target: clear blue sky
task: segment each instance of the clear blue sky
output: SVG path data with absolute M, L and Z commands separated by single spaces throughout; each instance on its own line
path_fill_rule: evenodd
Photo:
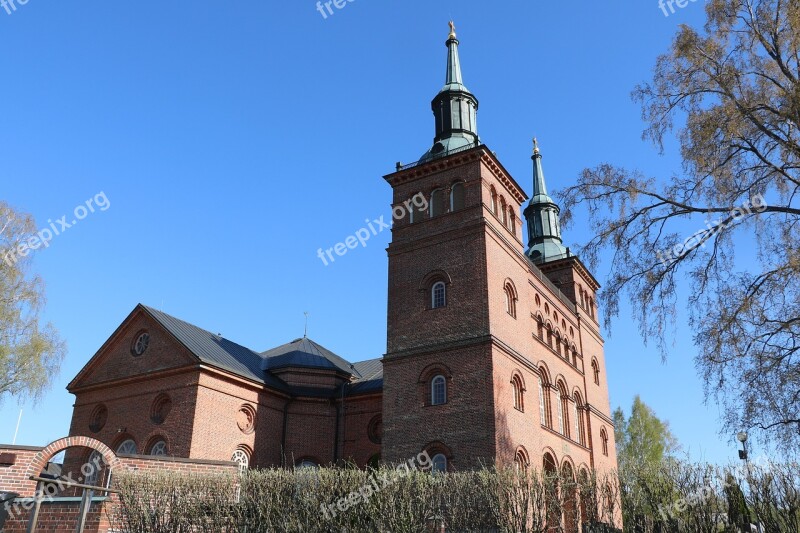
M 479 133 L 519 182 L 530 189 L 530 138 L 539 136 L 551 190 L 574 183 L 580 170 L 605 161 L 636 167 L 663 178 L 681 170 L 674 142 L 663 157 L 641 139 L 640 109 L 628 97 L 635 84 L 646 79 L 680 23 L 701 24 L 704 4 L 698 1 L 666 18 L 654 0 L 531 2 L 355 0 L 324 20 L 312 0 L 216 2 L 51 2 L 31 0 L 11 15 L 0 9 L 0 70 L 4 84 L 0 122 L 0 198 L 34 215 L 41 227 L 103 191 L 112 207 L 90 215 L 35 255 L 35 269 L 47 280 L 47 315 L 69 344 L 68 356 L 52 388 L 38 406 L 26 405 L 17 443 L 40 445 L 67 434 L 73 398 L 64 387 L 140 301 L 256 349 L 266 349 L 303 335 L 303 311 L 310 312 L 310 337 L 353 361 L 381 356 L 385 351 L 388 231 L 325 268 L 315 250 L 333 245 L 363 226 L 365 219 L 389 214 L 390 188 L 382 179 L 398 161 L 413 162 L 430 146 L 434 129 L 429 103 L 444 81 L 447 20 L 456 19 L 466 85 L 480 98 Z M 680 441 L 695 456 L 723 462 L 734 456 L 734 442 L 718 436 L 717 407 L 704 407 L 701 385 L 694 373 L 689 332 L 681 318 L 674 352 L 665 366 L 652 348 L 645 348 L 625 308 L 606 345 L 612 405 L 628 406 L 637 393 L 671 424 Z M 7 399 L 0 409 L 0 442 L 11 442 L 19 407 Z M 572 246 L 588 241 L 590 229 L 581 223 L 565 234 Z

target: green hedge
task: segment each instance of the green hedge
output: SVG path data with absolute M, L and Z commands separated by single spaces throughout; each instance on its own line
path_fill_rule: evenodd
M 434 531 L 436 525 L 446 523 L 448 531 L 479 532 L 547 532 L 548 509 L 552 517 L 567 514 L 577 523 L 580 506 L 576 501 L 581 494 L 586 501 L 609 502 L 584 506 L 586 522 L 610 522 L 618 497 L 608 480 L 584 479 L 582 483 L 550 477 L 544 478 L 535 472 L 488 469 L 435 475 L 419 471 L 402 471 L 386 468 L 370 470 L 320 468 L 293 470 L 271 469 L 248 472 L 241 480 L 223 476 L 180 476 L 170 473 L 149 474 L 129 473 L 118 475 L 114 482 L 121 491 L 119 503 L 113 512 L 112 521 L 116 529 L 123 533 L 212 531 L 217 532 L 237 531 L 302 533 L 321 532 L 375 533 L 380 532 L 405 533 Z M 562 502 L 559 495 L 574 494 L 571 499 Z

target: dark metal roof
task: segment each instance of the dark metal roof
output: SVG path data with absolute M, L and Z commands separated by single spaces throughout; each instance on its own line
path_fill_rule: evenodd
M 263 371 L 261 367 L 262 357 L 257 353 L 243 346 L 148 306 L 141 306 L 180 342 L 203 362 L 215 367 L 229 371 L 245 378 L 260 382 L 282 391 L 288 391 L 287 385 L 277 378 Z
M 282 368 L 296 367 L 320 369 L 337 370 L 349 375 L 354 375 L 357 379 L 360 375 L 349 362 L 306 337 L 292 341 L 287 344 L 271 349 L 260 354 L 263 359 L 262 369 L 271 371 Z
M 350 385 L 349 394 L 362 394 L 380 391 L 383 389 L 383 366 L 382 359 L 375 359 L 356 363 L 353 365 L 362 377 Z
M 305 337 L 261 353 L 257 352 L 151 307 L 142 305 L 143 309 L 148 313 L 203 363 L 260 383 L 277 390 L 293 394 L 328 397 L 332 391 L 306 390 L 290 386 L 270 372 L 284 368 L 310 368 L 334 371 L 345 374 L 354 380 L 348 384 L 348 394 L 361 394 L 383 390 L 383 367 L 381 358 L 352 364 L 324 347 Z

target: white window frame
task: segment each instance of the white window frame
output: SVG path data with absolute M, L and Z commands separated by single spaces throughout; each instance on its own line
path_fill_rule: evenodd
M 447 403 L 447 381 L 444 375 L 435 375 L 431 380 L 431 405 L 443 405 Z M 442 390 L 442 394 L 441 401 L 437 401 L 437 385 L 441 383 Z
M 462 209 L 466 207 L 466 191 L 465 186 L 463 182 L 456 182 L 451 186 L 450 197 L 450 211 L 452 212 L 456 211 L 455 204 L 455 194 L 456 190 L 460 187 L 462 191 L 464 200 L 463 205 L 458 210 Z
M 431 308 L 434 309 L 442 308 L 447 306 L 447 288 L 445 283 L 441 281 L 434 283 L 431 289 Z M 437 294 L 440 289 L 441 293 L 441 304 L 439 305 Z
M 545 389 L 543 380 L 540 375 L 538 379 L 539 385 L 540 411 L 541 425 L 547 426 L 546 411 Z
M 232 453 L 231 461 L 238 464 L 239 474 L 242 475 L 246 473 L 249 468 L 249 464 L 250 458 L 246 451 L 240 448 Z

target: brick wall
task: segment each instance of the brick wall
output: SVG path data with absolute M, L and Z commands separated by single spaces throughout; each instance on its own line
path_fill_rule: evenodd
M 508 464 L 520 450 L 534 467 L 541 468 L 544 454 L 551 455 L 560 469 L 567 465 L 574 473 L 595 467 L 603 471 L 617 467 L 604 366 L 603 342 L 592 303 L 597 284 L 576 258 L 538 269 L 525 258 L 519 214 L 524 193 L 492 155 L 480 148 L 386 176 L 394 191 L 395 206 L 421 191 L 429 199 L 432 191 L 462 180 L 466 191 L 465 209 L 432 217 L 421 212 L 411 224 L 408 217 L 395 226 L 389 252 L 388 350 L 384 362 L 385 457 L 398 461 L 438 440 L 452 453 L 452 468 L 472 466 L 479 455 Z M 448 378 L 448 404 L 431 408 L 425 400 L 429 385 L 425 369 L 439 365 Z M 447 283 L 447 307 L 431 310 L 428 302 L 431 276 Z M 545 391 L 552 423 L 545 426 L 540 415 L 539 373 L 547 377 Z M 517 410 L 511 380 L 515 373 L 524 384 L 524 408 Z M 538 336 L 537 316 L 550 325 L 553 341 Z M 595 385 L 590 364 L 594 358 L 601 367 L 600 383 Z M 562 385 L 566 402 L 562 413 L 563 435 L 557 414 L 563 398 L 557 385 Z M 601 452 L 600 429 L 608 436 L 608 455 Z M 510 314 L 506 286 L 512 287 L 514 312 Z M 582 406 L 573 400 L 578 393 Z M 552 285 L 562 288 L 563 297 Z M 563 343 L 554 344 L 558 334 Z
M 40 473 L 41 467 L 52 457 L 53 453 L 62 450 L 64 445 L 93 443 L 83 436 L 59 440 L 45 448 L 0 445 L 0 487 L 2 491 L 16 492 L 22 495 L 11 508 L 12 515 L 5 525 L 3 533 L 22 533 L 26 531 L 33 503 L 35 483 L 28 479 L 32 472 Z M 132 455 L 114 456 L 112 462 L 114 471 L 127 470 L 161 472 L 167 471 L 185 474 L 224 474 L 237 475 L 237 465 L 228 461 L 212 461 Z M 39 516 L 37 531 L 65 533 L 75 531 L 80 503 L 80 494 L 69 489 L 54 499 L 43 501 Z M 93 500 L 87 519 L 85 532 L 109 532 L 108 517 L 115 503 L 115 496 L 110 497 L 98 497 Z M 82 456 L 86 453 L 81 451 L 74 456 Z

